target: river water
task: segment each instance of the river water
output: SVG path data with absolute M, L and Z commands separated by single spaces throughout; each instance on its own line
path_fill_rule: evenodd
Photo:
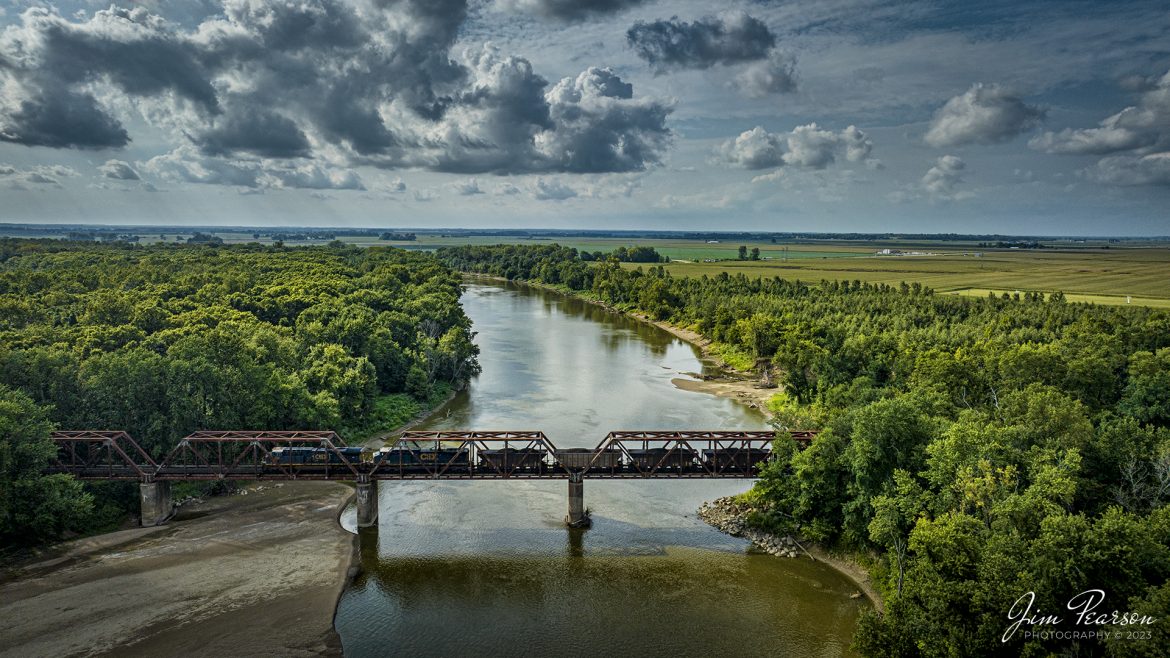
M 856 588 L 829 567 L 811 561 L 778 558 L 749 550 L 747 542 L 718 533 L 694 514 L 701 501 L 748 490 L 750 480 L 612 481 L 585 479 L 585 501 L 594 516 L 592 529 L 581 531 L 564 528 L 568 488 L 564 480 L 379 482 L 379 528 L 360 532 L 362 575 L 342 595 L 335 622 L 347 656 L 769 656 L 824 657 L 850 655 L 849 645 L 858 614 L 868 603 L 849 598 Z M 557 447 L 595 447 L 608 431 L 620 429 L 766 429 L 761 414 L 727 399 L 676 389 L 670 379 L 705 369 L 695 349 L 664 331 L 551 292 L 514 284 L 469 283 L 462 301 L 478 335 L 483 373 L 420 429 L 542 429 Z M 342 521 L 353 527 L 352 511 Z

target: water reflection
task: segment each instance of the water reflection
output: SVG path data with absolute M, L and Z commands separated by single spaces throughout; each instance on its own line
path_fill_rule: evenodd
M 747 490 L 749 480 L 632 481 L 586 480 L 585 499 L 595 522 L 589 531 L 565 529 L 566 481 L 513 480 L 485 482 L 381 482 L 379 529 L 360 533 L 364 575 L 342 596 L 336 623 L 348 655 L 472 656 L 505 655 L 837 656 L 847 655 L 851 632 L 863 603 L 848 598 L 854 587 L 819 563 L 752 554 L 745 542 L 718 533 L 694 516 L 701 501 Z M 675 389 L 670 379 L 703 369 L 695 350 L 667 333 L 582 302 L 524 287 L 470 284 L 463 302 L 478 334 L 484 372 L 444 410 L 424 424 L 431 429 L 541 429 L 560 447 L 594 447 L 610 429 L 759 429 L 765 426 L 759 413 L 725 399 Z

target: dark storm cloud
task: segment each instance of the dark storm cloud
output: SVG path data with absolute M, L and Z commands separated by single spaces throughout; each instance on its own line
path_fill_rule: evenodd
M 568 22 L 583 20 L 592 16 L 615 13 L 639 5 L 644 4 L 647 0 L 500 0 L 498 4 L 507 9 L 514 11 L 534 14 L 543 18 Z
M 206 155 L 230 155 L 242 152 L 273 158 L 307 157 L 310 153 L 310 145 L 306 136 L 293 121 L 284 116 L 261 109 L 254 109 L 229 115 L 216 122 L 212 128 L 192 138 Z
M 31 146 L 86 149 L 121 148 L 129 142 L 129 135 L 120 122 L 101 108 L 91 94 L 72 91 L 55 86 L 35 90 L 32 97 L 18 101 L 14 107 L 0 115 L 0 140 Z
M 543 160 L 536 151 L 536 137 L 555 127 L 550 117 L 549 105 L 544 96 L 547 80 L 535 73 L 530 62 L 523 58 L 503 55 L 493 47 L 484 47 L 478 52 L 467 55 L 470 77 L 469 89 L 455 99 L 447 117 L 447 135 L 438 145 L 435 169 L 460 173 L 517 172 L 543 168 Z
M 361 23 L 356 14 L 343 5 L 326 2 L 277 3 L 249 0 L 225 0 L 224 13 L 232 23 L 242 26 L 248 26 L 264 49 L 285 52 L 303 51 L 308 48 L 317 49 L 350 48 L 359 46 L 364 42 L 365 36 Z
M 168 90 L 214 113 L 217 107 L 216 93 L 209 80 L 208 74 L 198 62 L 192 49 L 164 23 L 140 9 L 129 10 L 113 7 L 95 13 L 94 19 L 83 25 L 72 24 L 52 14 L 25 14 L 26 27 L 42 36 L 44 59 L 38 64 L 39 71 L 65 83 L 83 83 L 104 77 L 127 94 L 138 96 L 153 96 Z
M 530 62 L 521 58 L 503 56 L 490 47 L 471 57 L 473 94 L 460 98 L 447 118 L 450 131 L 461 138 L 440 148 L 434 169 L 458 173 L 622 172 L 640 170 L 659 161 L 661 152 L 669 146 L 671 133 L 664 123 L 672 108 L 657 101 L 633 98 L 633 87 L 608 68 L 591 68 L 574 78 L 565 78 L 546 91 L 547 82 L 532 71 Z
M 672 135 L 665 125 L 666 118 L 673 108 L 658 102 L 632 99 L 632 85 L 625 83 L 609 69 L 590 68 L 574 79 L 565 78 L 547 94 L 556 128 L 543 136 L 542 150 L 550 160 L 550 169 L 578 173 L 624 172 L 640 170 L 647 163 L 657 163 L 659 155 L 669 146 Z
M 716 17 L 706 17 L 692 22 L 680 21 L 678 17 L 651 22 L 637 21 L 627 32 L 627 41 L 637 55 L 649 63 L 651 67 L 660 72 L 672 69 L 705 69 L 718 64 L 729 64 L 764 59 L 777 42 L 775 36 L 762 21 L 741 12 L 735 12 Z
M 151 97 L 169 93 L 211 115 L 218 110 L 215 91 L 192 49 L 161 20 L 142 9 L 128 10 L 113 7 L 96 13 L 88 22 L 73 23 L 46 9 L 28 9 L 21 17 L 21 25 L 8 27 L 0 36 L 0 71 L 13 93 L 0 107 L 0 139 L 25 145 L 61 148 L 115 148 L 125 146 L 130 138 L 120 121 L 112 116 L 85 86 L 95 83 L 108 85 L 131 97 Z
M 118 117 L 131 110 L 175 137 L 174 151 L 149 169 L 166 172 L 172 179 L 253 187 L 355 187 L 352 181 L 265 165 L 259 168 L 215 158 L 314 159 L 328 146 L 331 165 L 321 165 L 324 173 L 345 162 L 386 168 L 417 167 L 465 173 L 588 172 L 639 170 L 659 161 L 671 138 L 664 121 L 671 107 L 655 101 L 634 98 L 633 87 L 606 69 L 594 69 L 552 87 L 525 59 L 500 53 L 490 46 L 453 55 L 452 48 L 467 14 L 467 0 L 369 0 L 361 4 L 334 0 L 224 0 L 223 10 L 187 32 L 142 9 L 111 9 L 69 20 L 47 10 L 29 10 L 0 34 L 0 80 L 11 93 L 0 101 L 0 140 L 66 149 L 124 147 L 131 138 Z M 187 167 L 174 158 L 191 158 Z

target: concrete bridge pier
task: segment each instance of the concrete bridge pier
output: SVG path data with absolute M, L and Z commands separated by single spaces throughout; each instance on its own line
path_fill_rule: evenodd
M 146 527 L 162 525 L 175 513 L 171 495 L 171 485 L 169 481 L 149 481 L 140 483 L 140 525 Z
M 377 482 L 366 477 L 357 481 L 356 486 L 357 524 L 359 528 L 373 527 L 377 525 L 378 515 L 378 501 Z
M 568 485 L 568 514 L 565 521 L 568 526 L 575 528 L 584 528 L 590 525 L 591 521 L 585 510 L 583 486 L 583 474 L 579 472 L 573 472 L 569 474 Z

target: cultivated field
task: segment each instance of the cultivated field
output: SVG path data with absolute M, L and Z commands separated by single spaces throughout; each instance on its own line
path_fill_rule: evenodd
M 1105 304 L 1136 304 L 1170 307 L 1170 247 L 1129 247 L 1027 250 L 982 250 L 926 249 L 931 255 L 903 256 L 876 256 L 871 248 L 864 256 L 793 258 L 793 247 L 788 262 L 762 261 L 737 261 L 673 263 L 666 266 L 675 276 L 696 276 L 724 271 L 755 277 L 760 276 L 808 280 L 855 280 L 896 285 L 902 282 L 918 282 L 943 293 L 986 295 L 990 292 L 1063 291 L 1071 301 L 1086 301 Z
M 370 235 L 346 235 L 343 227 L 335 230 L 338 240 L 361 246 L 388 245 L 417 250 L 432 250 L 442 246 L 512 244 L 557 244 L 591 252 L 609 252 L 620 246 L 650 245 L 673 261 L 666 266 L 674 276 L 712 275 L 722 271 L 757 276 L 807 280 L 853 280 L 892 284 L 919 282 L 941 293 L 984 296 L 992 292 L 1063 291 L 1071 301 L 1170 307 L 1170 243 L 1149 241 L 1067 240 L 1046 241 L 1044 249 L 989 248 L 973 241 L 911 240 L 810 240 L 791 242 L 721 240 L 713 244 L 704 239 L 593 238 L 583 237 L 466 236 L 419 232 L 416 241 L 387 242 Z M 260 229 L 258 239 L 254 230 L 212 232 L 227 243 L 273 243 L 273 232 L 293 233 L 298 229 Z M 122 229 L 140 235 L 140 242 L 182 242 L 194 232 L 154 228 Z M 738 261 L 738 246 L 760 249 L 760 261 Z M 325 239 L 285 240 L 287 246 L 320 245 L 329 242 Z M 0 230 L 0 234 L 34 237 L 26 232 Z M 890 250 L 903 255 L 876 255 L 883 250 Z M 59 235 L 38 236 L 65 238 L 66 230 Z
M 1170 307 L 1170 245 L 1150 243 L 1056 242 L 1044 249 L 980 248 L 976 242 L 886 241 L 868 243 L 827 241 L 807 244 L 774 244 L 770 242 L 724 242 L 709 244 L 702 240 L 606 239 L 565 239 L 553 240 L 498 237 L 442 237 L 419 234 L 417 243 L 408 248 L 433 248 L 438 246 L 470 244 L 558 244 L 588 251 L 610 251 L 619 246 L 650 245 L 673 261 L 665 266 L 674 276 L 712 275 L 722 271 L 758 276 L 808 280 L 856 280 L 894 285 L 917 282 L 943 293 L 985 296 L 991 292 L 1063 291 L 1070 301 Z M 739 245 L 760 248 L 760 261 L 737 261 Z M 876 255 L 885 248 L 911 255 Z

